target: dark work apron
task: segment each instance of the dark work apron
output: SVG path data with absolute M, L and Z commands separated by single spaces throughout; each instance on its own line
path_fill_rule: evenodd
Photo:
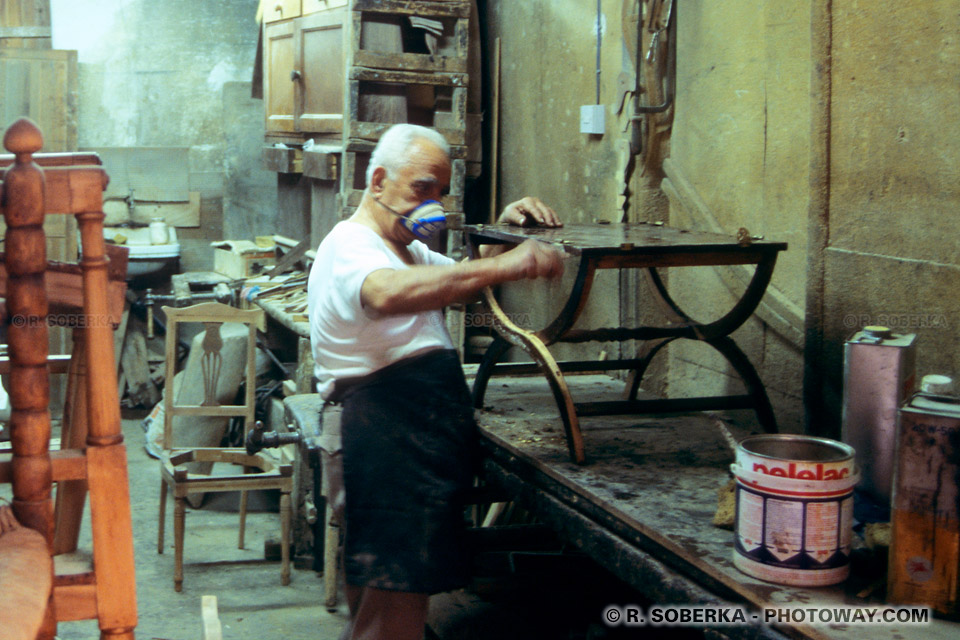
M 337 382 L 334 398 L 343 404 L 342 425 L 344 481 L 346 498 L 344 551 L 346 580 L 350 585 L 420 593 L 436 593 L 466 586 L 469 578 L 469 554 L 464 541 L 464 492 L 472 485 L 475 471 L 477 430 L 471 400 L 456 351 L 440 349 L 399 361 L 369 375 Z

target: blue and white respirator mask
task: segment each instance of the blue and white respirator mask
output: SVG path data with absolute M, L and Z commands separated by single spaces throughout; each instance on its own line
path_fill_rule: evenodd
M 404 227 L 420 240 L 427 240 L 442 230 L 446 227 L 446 216 L 440 202 L 436 200 L 427 200 L 416 206 L 406 215 L 400 213 L 377 199 L 382 206 L 395 215 L 399 216 Z

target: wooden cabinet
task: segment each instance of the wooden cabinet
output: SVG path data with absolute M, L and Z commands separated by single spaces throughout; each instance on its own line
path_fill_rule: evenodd
M 267 133 L 294 134 L 338 134 L 342 131 L 344 78 L 344 26 L 347 12 L 344 5 L 315 13 L 296 18 L 264 24 L 264 95 Z

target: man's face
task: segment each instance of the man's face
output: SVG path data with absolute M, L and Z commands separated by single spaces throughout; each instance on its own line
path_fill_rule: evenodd
M 406 214 L 426 200 L 439 200 L 448 191 L 451 173 L 450 163 L 446 154 L 431 142 L 424 140 L 417 140 L 411 147 L 408 162 L 391 178 L 383 175 L 377 186 L 381 189 L 379 194 L 381 202 L 399 213 Z M 406 242 L 412 241 L 414 235 L 403 226 L 399 218 L 390 215 L 395 233 L 401 233 Z

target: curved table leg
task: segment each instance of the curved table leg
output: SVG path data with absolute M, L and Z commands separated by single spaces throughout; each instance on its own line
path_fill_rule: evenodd
M 722 354 L 732 366 L 743 382 L 750 397 L 759 422 L 767 433 L 777 433 L 778 430 L 774 413 L 763 384 L 755 369 L 745 354 L 729 336 L 723 336 L 706 342 Z
M 496 365 L 508 349 L 510 345 L 504 338 L 498 335 L 485 351 L 474 380 L 472 392 L 473 406 L 478 409 L 482 408 L 487 385 Z
M 674 321 L 686 321 L 689 325 L 678 329 L 678 336 L 708 341 L 729 335 L 738 328 L 753 314 L 760 302 L 770 281 L 776 262 L 776 253 L 763 258 L 757 265 L 750 281 L 740 298 L 724 316 L 712 322 L 704 323 L 694 322 L 685 314 L 671 297 L 655 268 L 647 269 L 648 282 L 662 307 Z
M 483 363 L 486 367 L 482 381 L 479 370 L 474 387 L 474 405 L 482 404 L 483 393 L 493 365 L 503 354 L 508 343 L 523 349 L 535 360 L 549 384 L 560 413 L 571 458 L 579 465 L 585 461 L 583 441 L 573 401 L 560 368 L 542 341 L 534 334 L 519 327 L 508 318 L 493 295 L 492 288 L 484 288 L 484 297 L 493 315 L 494 327 L 503 339 L 500 347 L 496 341 L 490 346 L 497 349 L 489 358 L 485 354 Z
M 624 394 L 624 398 L 628 400 L 635 400 L 640 387 L 640 383 L 647 368 L 660 349 L 668 344 L 677 338 L 666 338 L 662 339 L 648 341 L 644 343 L 638 356 L 641 361 L 639 365 L 628 374 L 627 382 Z

